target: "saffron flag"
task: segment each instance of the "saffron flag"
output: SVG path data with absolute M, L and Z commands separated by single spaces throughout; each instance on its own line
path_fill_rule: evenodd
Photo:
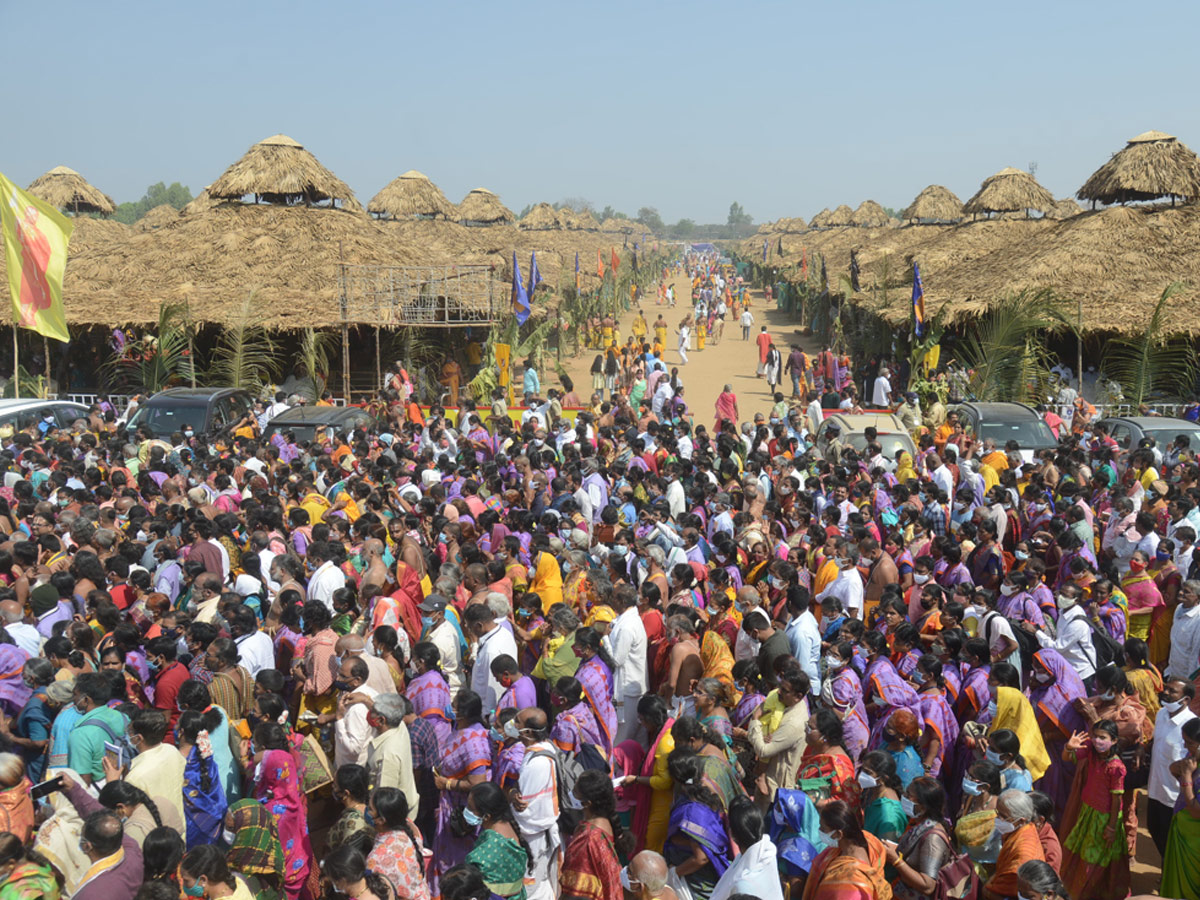
M 856 251 L 852 249 L 850 259 L 850 268 L 851 284 L 853 292 L 858 292 L 861 290 L 859 281 L 860 271 Z
M 807 250 L 805 246 L 802 250 L 801 274 L 803 279 L 807 278 L 808 267 L 807 256 Z
M 618 256 L 615 251 L 615 246 L 611 253 L 611 267 L 615 278 L 619 267 L 620 261 Z
M 605 273 L 604 263 L 602 257 L 602 253 L 598 248 L 597 253 L 597 274 L 600 279 L 603 280 Z
M 528 298 L 532 299 L 534 295 L 537 285 L 543 282 L 543 278 L 540 274 L 537 264 L 536 255 L 536 251 L 532 251 L 531 260 L 529 283 L 527 291 Z
M 42 335 L 64 342 L 70 340 L 62 300 L 62 287 L 69 242 L 74 226 L 69 219 L 48 203 L 27 193 L 0 174 L 0 229 L 3 233 L 13 321 Z
M 925 330 L 925 311 L 924 294 L 918 265 L 914 260 L 913 267 L 913 280 L 912 299 L 914 326 L 914 333 L 917 338 L 923 337 Z
M 580 258 L 577 250 L 575 257 L 575 284 L 576 296 L 580 295 L 581 283 Z
M 518 261 L 514 250 L 513 258 L 512 305 L 512 310 L 519 325 L 523 325 L 530 315 L 530 307 L 529 298 L 523 283 Z

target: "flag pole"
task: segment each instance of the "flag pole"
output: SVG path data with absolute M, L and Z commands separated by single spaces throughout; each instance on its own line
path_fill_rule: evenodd
M 19 356 L 18 333 L 18 325 L 14 319 L 13 326 L 13 338 L 14 360 L 13 381 L 14 387 L 13 398 L 16 399 L 20 397 L 19 376 Z

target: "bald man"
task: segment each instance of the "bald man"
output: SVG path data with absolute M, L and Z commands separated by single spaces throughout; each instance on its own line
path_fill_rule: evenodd
M 379 694 L 396 693 L 396 685 L 389 666 L 384 660 L 367 652 L 364 638 L 356 634 L 349 634 L 338 638 L 335 644 L 335 655 L 344 662 L 347 658 L 360 658 L 366 663 L 368 670 L 367 685 Z
M 645 850 L 633 857 L 627 869 L 628 883 L 621 886 L 637 900 L 678 900 L 677 894 L 666 883 L 668 879 L 668 867 L 664 858 L 657 851 Z
M 378 587 L 380 594 L 385 592 L 389 582 L 388 568 L 383 561 L 384 545 L 379 539 L 369 539 L 362 544 L 362 555 L 365 565 L 359 592 L 370 584 Z
M 23 621 L 23 607 L 16 600 L 7 600 L 0 603 L 0 622 L 3 622 L 5 629 L 16 645 L 31 657 L 35 657 L 39 655 L 43 640 L 36 627 Z

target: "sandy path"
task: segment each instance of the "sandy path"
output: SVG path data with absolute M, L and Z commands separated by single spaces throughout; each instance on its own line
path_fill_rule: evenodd
M 755 412 L 767 412 L 772 403 L 765 378 L 756 377 L 758 353 L 754 338 L 765 323 L 785 361 L 792 341 L 797 341 L 810 356 L 818 350 L 813 340 L 800 334 L 798 324 L 788 313 L 765 307 L 762 291 L 753 291 L 751 311 L 755 318 L 750 341 L 742 341 L 741 330 L 732 316 L 727 319 L 722 340 L 714 345 L 710 339 L 704 350 L 688 350 L 688 364 L 682 366 L 675 331 L 686 310 L 691 308 L 691 283 L 687 276 L 677 276 L 672 281 L 677 299 L 675 308 L 655 304 L 656 296 L 641 305 L 651 326 L 661 311 L 669 326 L 665 361 L 669 367 L 679 367 L 687 401 L 697 423 L 711 427 L 716 399 L 726 383 L 732 384 L 743 420 L 749 420 Z M 582 350 L 575 359 L 564 358 L 563 365 L 572 378 L 581 397 L 590 396 L 591 381 L 590 370 L 596 351 Z M 628 335 L 637 311 L 631 310 L 621 317 L 619 329 L 623 341 Z M 783 390 L 786 397 L 790 392 L 790 379 L 785 379 Z

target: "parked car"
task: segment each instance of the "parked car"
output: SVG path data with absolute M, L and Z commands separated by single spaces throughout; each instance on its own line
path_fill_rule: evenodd
M 1194 452 L 1200 451 L 1200 425 L 1185 419 L 1155 416 L 1119 416 L 1102 418 L 1099 423 L 1107 426 L 1110 435 L 1123 450 L 1136 449 L 1142 438 L 1147 437 L 1153 438 L 1158 449 L 1163 452 L 1180 435 L 1188 436 L 1190 449 Z
M 126 426 L 131 432 L 142 426 L 148 427 L 157 438 L 169 439 L 172 434 L 183 431 L 188 424 L 199 434 L 214 433 L 235 425 L 253 406 L 253 399 L 247 391 L 233 388 L 170 388 L 153 395 L 139 407 Z
M 292 432 L 298 442 L 310 441 L 314 439 L 318 427 L 323 427 L 331 433 L 344 432 L 374 421 L 372 416 L 364 409 L 355 407 L 308 406 L 297 406 L 286 410 L 270 420 L 263 432 L 264 439 L 268 439 L 275 434 L 281 432 Z
M 31 399 L 9 399 L 0 401 L 0 427 L 10 426 L 14 431 L 42 421 L 48 413 L 54 416 L 55 425 L 59 428 L 67 429 L 78 419 L 88 417 L 88 407 L 78 403 L 67 401 Z
M 990 438 L 994 440 L 997 448 L 1003 450 L 1008 441 L 1017 441 L 1024 462 L 1031 462 L 1038 451 L 1057 447 L 1057 442 L 1050 428 L 1036 410 L 1026 404 L 1013 402 L 967 402 L 954 407 L 950 410 L 958 414 L 964 429 L 980 441 Z
M 822 447 L 829 427 L 832 423 L 840 429 L 840 440 L 861 454 L 867 446 L 866 428 L 873 426 L 876 430 L 883 455 L 893 460 L 902 452 L 906 451 L 916 457 L 916 446 L 898 416 L 889 413 L 863 414 L 835 413 L 826 417 L 817 430 L 817 444 Z

